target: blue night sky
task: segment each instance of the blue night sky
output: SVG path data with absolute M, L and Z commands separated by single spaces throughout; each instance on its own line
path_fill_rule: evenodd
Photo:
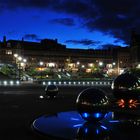
M 23 37 L 25 41 L 35 41 L 39 42 L 40 40 L 45 38 L 54 39 L 58 38 L 58 42 L 67 45 L 68 48 L 79 48 L 86 49 L 93 48 L 91 49 L 99 48 L 103 48 L 111 45 L 115 46 L 116 45 L 124 46 L 129 45 L 131 29 L 135 29 L 139 32 L 140 14 L 140 4 L 139 0 L 77 0 L 0 0 L 0 40 L 2 41 L 4 35 L 6 35 L 7 39 L 14 39 L 19 40 Z

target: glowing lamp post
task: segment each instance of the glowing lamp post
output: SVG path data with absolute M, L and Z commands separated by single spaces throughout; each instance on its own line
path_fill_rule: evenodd
M 115 62 L 112 63 L 114 67 L 116 64 Z
M 41 60 L 39 63 L 39 64 L 41 68 L 41 80 L 42 78 L 42 68 L 44 64 Z
M 18 54 L 14 54 L 14 57 L 17 58 L 18 56 Z
M 79 61 L 75 64 L 80 65 L 80 62 Z
M 22 61 L 26 63 L 28 61 L 26 59 L 22 59 L 24 60 Z
M 25 64 L 27 61 L 27 59 L 25 59 L 16 53 L 14 55 L 15 59 L 15 63 L 17 66 L 18 70 L 18 74 L 19 80 L 21 78 L 21 74 L 20 70 L 22 69 L 25 70 L 25 65 L 27 64 Z
M 103 66 L 103 62 L 99 62 L 99 66 L 102 67 Z
M 21 65 L 24 63 L 21 62 L 23 58 L 20 56 L 16 58 L 18 59 L 18 64 L 19 76 L 19 80 L 21 77 Z

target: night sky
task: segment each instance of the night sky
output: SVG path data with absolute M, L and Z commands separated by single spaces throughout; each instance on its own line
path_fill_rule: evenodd
M 4 35 L 6 35 L 8 39 L 15 39 L 20 40 L 23 36 L 25 41 L 36 41 L 38 42 L 42 39 L 46 38 L 53 39 L 57 38 L 59 43 L 66 44 L 68 48 L 77 48 L 88 49 L 103 48 L 107 46 L 113 45 L 113 46 L 117 45 L 124 46 L 129 45 L 130 39 L 130 34 L 132 29 L 138 32 L 140 31 L 140 0 L 0 0 L 0 40 L 2 41 Z

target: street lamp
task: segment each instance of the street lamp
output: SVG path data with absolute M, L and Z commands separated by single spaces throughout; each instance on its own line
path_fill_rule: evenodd
M 80 66 L 83 68 L 85 68 L 85 65 Z
M 40 60 L 39 64 L 41 68 L 41 80 L 42 78 L 42 66 L 45 64 L 41 61 Z
M 20 55 L 18 58 L 19 63 L 18 61 L 18 63 L 19 75 L 19 80 L 21 77 L 21 68 L 23 64 L 21 61 L 22 61 L 22 57 Z
M 81 63 L 78 61 L 77 64 L 78 65 Z
M 27 60 L 25 59 L 23 59 L 23 62 L 27 62 Z
M 116 64 L 115 62 L 112 63 L 114 67 Z
M 20 54 L 15 53 L 14 55 L 15 59 L 15 64 L 17 65 L 18 71 L 18 76 L 20 80 L 20 73 L 21 67 L 24 71 L 25 69 L 25 65 L 27 64 L 25 64 L 27 61 L 28 60 L 24 58 L 19 55 Z
M 40 64 L 38 65 L 43 66 L 44 63 L 42 61 L 38 63 Z
M 136 68 L 140 68 L 140 64 L 138 64 Z
M 20 55 L 18 58 L 19 62 L 20 61 L 23 59 Z
M 103 66 L 103 62 L 100 61 L 99 64 L 99 66 Z
M 17 58 L 18 56 L 18 54 L 14 54 L 14 57 Z

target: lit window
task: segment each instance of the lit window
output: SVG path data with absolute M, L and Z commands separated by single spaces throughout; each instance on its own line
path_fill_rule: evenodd
M 6 54 L 8 55 L 12 55 L 12 50 L 6 50 Z
M 55 67 L 55 63 L 48 63 L 48 67 Z
M 88 65 L 89 67 L 93 67 L 95 65 L 93 63 L 89 63 Z

